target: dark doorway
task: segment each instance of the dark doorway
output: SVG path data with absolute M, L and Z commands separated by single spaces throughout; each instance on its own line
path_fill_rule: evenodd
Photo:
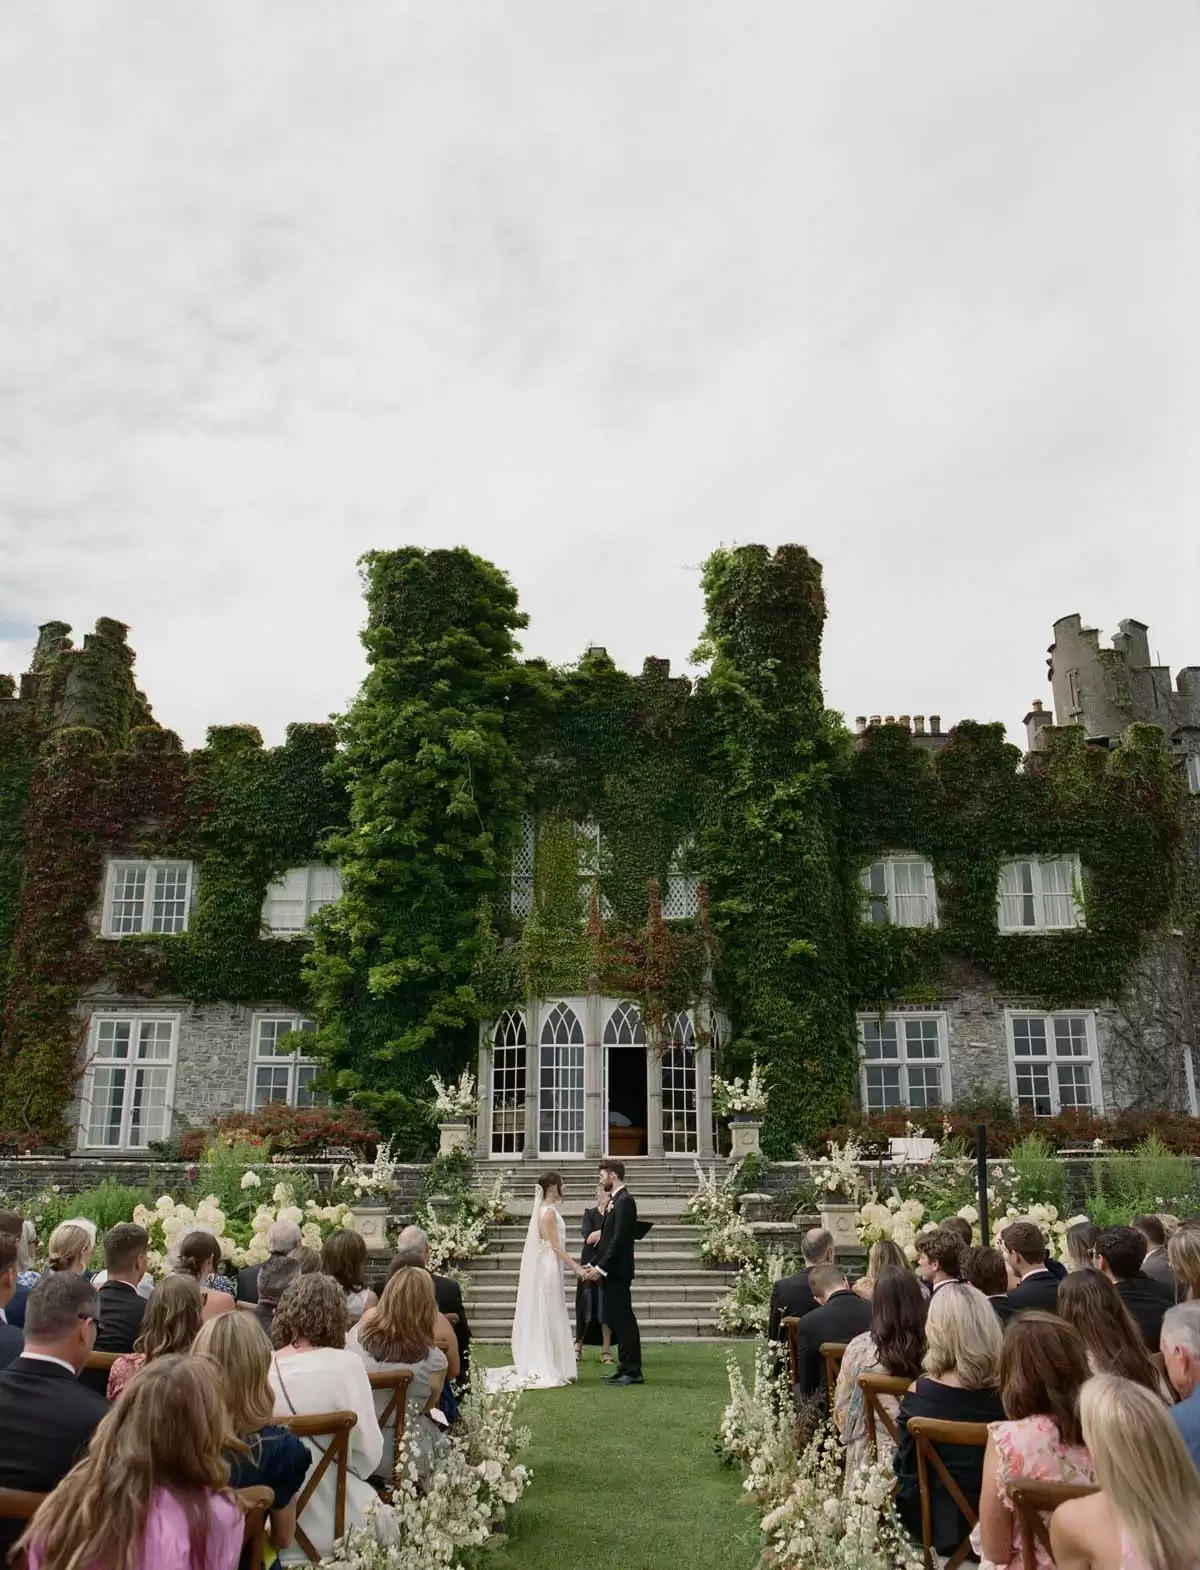
M 607 1153 L 614 1156 L 644 1155 L 648 1152 L 647 1137 L 648 1108 L 647 1095 L 647 1048 L 640 1046 L 607 1048 L 608 1122 Z

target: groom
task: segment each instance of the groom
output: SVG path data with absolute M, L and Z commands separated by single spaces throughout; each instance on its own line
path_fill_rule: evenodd
M 585 1279 L 604 1282 L 604 1312 L 618 1345 L 618 1370 L 607 1382 L 621 1386 L 642 1384 L 640 1333 L 631 1303 L 631 1285 L 634 1278 L 634 1251 L 637 1217 L 636 1203 L 624 1184 L 625 1168 L 621 1160 L 605 1159 L 598 1166 L 601 1186 L 613 1197 L 604 1217 L 596 1262 L 584 1272 Z

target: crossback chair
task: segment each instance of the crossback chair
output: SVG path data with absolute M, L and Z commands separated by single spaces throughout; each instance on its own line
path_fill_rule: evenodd
M 829 1411 L 833 1412 L 834 1398 L 839 1372 L 847 1343 L 831 1342 L 822 1342 L 819 1349 L 824 1365 Z
M 248 1553 L 243 1562 L 251 1570 L 262 1570 L 267 1513 L 272 1503 L 274 1495 L 273 1490 L 265 1485 L 252 1485 L 234 1491 L 236 1499 L 244 1514 L 243 1544 Z
M 788 1376 L 789 1388 L 794 1389 L 798 1381 L 798 1353 L 796 1333 L 796 1328 L 799 1322 L 799 1316 L 786 1316 L 780 1319 L 780 1327 L 786 1331 L 787 1344 Z
M 935 1570 L 936 1562 L 933 1541 L 932 1497 L 930 1479 L 931 1468 L 968 1524 L 968 1534 L 946 1561 L 945 1570 L 959 1570 L 971 1551 L 970 1530 L 978 1521 L 978 1510 L 967 1500 L 936 1449 L 939 1444 L 973 1445 L 985 1450 L 988 1437 L 988 1425 L 984 1423 L 946 1421 L 919 1417 L 908 1419 L 908 1431 L 914 1437 L 921 1510 L 923 1549 L 926 1570 Z M 1026 1562 L 1031 1566 L 1036 1562 L 1031 1559 Z
M 93 1351 L 88 1354 L 85 1367 L 89 1369 L 109 1372 L 117 1359 L 122 1354 L 115 1352 Z
M 338 1411 L 329 1413 L 288 1415 L 277 1419 L 278 1423 L 300 1438 L 312 1441 L 321 1453 L 321 1459 L 309 1472 L 305 1485 L 296 1502 L 296 1541 L 311 1562 L 317 1565 L 321 1557 L 301 1525 L 304 1510 L 322 1479 L 332 1465 L 335 1469 L 335 1488 L 333 1537 L 335 1541 L 344 1535 L 350 1432 L 357 1424 L 357 1415 L 351 1411 Z
M 908 1377 L 873 1373 L 865 1373 L 858 1376 L 857 1383 L 863 1394 L 867 1436 L 872 1458 L 878 1458 L 878 1429 L 881 1425 L 895 1445 L 899 1446 L 900 1438 L 898 1423 L 882 1404 L 880 1397 L 887 1395 L 901 1398 L 912 1382 Z
M 1086 1497 L 1099 1491 L 1095 1485 L 1042 1482 L 1018 1479 L 1007 1485 L 1016 1513 L 1021 1546 L 1022 1562 L 1028 1565 L 1036 1564 L 1037 1544 L 1052 1558 L 1049 1524 L 1049 1517 L 1059 1505 L 1069 1500 Z
M 391 1395 L 378 1419 L 380 1430 L 385 1431 L 390 1423 L 394 1425 L 393 1448 L 393 1476 L 399 1475 L 405 1431 L 405 1410 L 408 1388 L 412 1378 L 411 1368 L 373 1371 L 369 1373 L 369 1380 L 373 1391 L 391 1391 Z
M 27 1524 L 34 1516 L 47 1495 L 42 1493 L 20 1490 L 0 1488 L 0 1519 L 20 1521 Z M 13 1570 L 24 1570 L 27 1563 L 27 1554 L 23 1551 L 18 1555 L 14 1551 L 8 1561 Z

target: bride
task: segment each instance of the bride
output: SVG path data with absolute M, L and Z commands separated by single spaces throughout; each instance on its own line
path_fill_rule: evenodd
M 488 1388 L 556 1388 L 575 1381 L 578 1376 L 563 1279 L 564 1265 L 578 1277 L 584 1273 L 565 1250 L 566 1226 L 560 1211 L 563 1194 L 562 1179 L 557 1172 L 546 1172 L 539 1181 L 522 1258 L 512 1336 L 513 1367 L 488 1371 Z

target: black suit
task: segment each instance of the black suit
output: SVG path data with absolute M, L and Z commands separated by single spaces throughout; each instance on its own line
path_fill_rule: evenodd
M 796 1395 L 802 1399 L 817 1395 L 826 1398 L 824 1367 L 819 1348 L 824 1341 L 846 1343 L 870 1328 L 872 1317 L 872 1303 L 847 1287 L 833 1293 L 825 1302 L 806 1315 L 796 1327 L 797 1371 Z
M 81 1385 L 74 1375 L 61 1365 L 23 1356 L 0 1374 L 0 1487 L 49 1493 L 68 1472 L 86 1448 L 97 1425 L 109 1410 L 106 1399 Z M 24 1529 L 25 1522 L 0 1520 L 0 1564 Z
M 30 1291 L 30 1287 L 18 1285 L 12 1298 L 4 1310 L 8 1325 L 23 1329 L 25 1316 L 25 1308 Z
M 238 1272 L 235 1285 L 237 1301 L 255 1304 L 259 1301 L 258 1296 L 258 1279 L 262 1264 L 257 1264 L 242 1269 Z
M 460 1359 L 460 1383 L 466 1380 L 469 1370 L 471 1332 L 459 1283 L 447 1277 L 430 1272 L 434 1285 L 437 1308 L 442 1314 L 456 1316 L 453 1325 L 458 1346 Z
M 948 1386 L 927 1377 L 918 1378 L 915 1389 L 903 1394 L 899 1408 L 900 1444 L 893 1462 L 898 1484 L 896 1496 L 897 1511 L 908 1530 L 919 1540 L 923 1529 L 915 1439 L 908 1431 L 908 1419 L 921 1416 L 941 1421 L 986 1423 L 1003 1420 L 1004 1410 L 996 1389 L 966 1390 Z M 968 1532 L 968 1524 L 935 1470 L 930 1469 L 932 1543 L 939 1554 L 951 1555 Z M 984 1449 L 978 1446 L 939 1444 L 937 1448 L 949 1474 L 969 1502 L 977 1511 L 982 1485 Z
M 95 1350 L 103 1352 L 132 1353 L 146 1311 L 147 1301 L 128 1283 L 108 1279 L 99 1291 L 99 1314 Z M 108 1374 L 106 1370 L 85 1369 L 80 1376 L 81 1383 L 104 1397 L 106 1393 Z
M 784 1340 L 780 1321 L 785 1317 L 802 1317 L 813 1311 L 816 1305 L 809 1282 L 810 1270 L 806 1268 L 797 1274 L 782 1278 L 773 1285 L 770 1300 L 768 1332 L 770 1341 Z
M 1042 1268 L 1024 1277 L 1019 1285 L 1008 1293 L 1013 1315 L 1032 1310 L 1057 1313 L 1058 1279 Z
M 1151 1353 L 1159 1351 L 1162 1321 L 1166 1311 L 1174 1305 L 1176 1294 L 1172 1289 L 1139 1271 L 1135 1276 L 1116 1282 L 1116 1290 L 1124 1305 L 1137 1323 L 1147 1348 Z
M 1002 1327 L 1011 1319 L 1016 1311 L 1008 1293 L 1001 1294 L 989 1295 L 988 1299 L 992 1306 Z
M 635 1275 L 634 1248 L 636 1239 L 637 1209 L 633 1197 L 626 1188 L 621 1188 L 614 1196 L 604 1218 L 595 1266 L 604 1276 L 604 1298 L 607 1318 L 618 1345 L 618 1375 L 641 1376 L 641 1357 L 640 1334 L 631 1303 L 631 1285 Z
M 0 1321 L 0 1369 L 6 1368 L 21 1355 L 24 1343 L 23 1330 Z

